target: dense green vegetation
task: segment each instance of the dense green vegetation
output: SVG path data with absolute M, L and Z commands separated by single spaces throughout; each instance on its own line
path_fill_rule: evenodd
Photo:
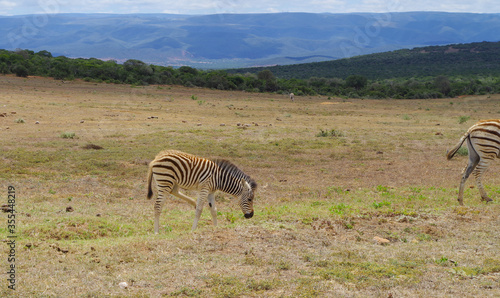
M 138 85 L 159 84 L 169 84 L 193 87 L 203 87 L 224 90 L 243 90 L 253 92 L 268 92 L 287 93 L 292 92 L 298 95 L 313 95 L 318 94 L 331 96 L 377 98 L 435 98 L 477 94 L 500 93 L 500 43 L 483 42 L 478 43 L 444 46 L 437 46 L 375 54 L 325 62 L 262 68 L 202 71 L 188 66 L 177 68 L 153 65 L 132 59 L 120 64 L 113 60 L 105 61 L 93 58 L 87 59 L 71 59 L 63 56 L 53 57 L 51 53 L 46 51 L 35 52 L 28 50 L 18 50 L 14 51 L 0 50 L 0 74 L 15 74 L 22 77 L 33 76 L 45 76 L 57 79 L 83 79 L 88 81 Z
M 379 53 L 323 62 L 267 67 L 271 71 L 278 77 L 286 79 L 308 79 L 312 77 L 333 78 L 340 78 L 344 79 L 350 75 L 361 75 L 370 80 L 382 80 L 386 79 L 422 77 L 443 75 L 453 77 L 463 76 L 467 77 L 480 76 L 500 76 L 500 42 L 483 42 L 479 43 L 457 44 L 442 46 L 433 46 L 399 50 L 390 52 Z M 240 68 L 227 71 L 231 73 L 256 73 L 265 68 Z

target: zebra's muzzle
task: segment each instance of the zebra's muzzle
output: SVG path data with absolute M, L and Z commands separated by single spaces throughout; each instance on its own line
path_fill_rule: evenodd
M 253 210 L 251 213 L 246 213 L 245 216 L 244 214 L 245 218 L 249 219 L 247 218 L 252 218 L 254 214 Z

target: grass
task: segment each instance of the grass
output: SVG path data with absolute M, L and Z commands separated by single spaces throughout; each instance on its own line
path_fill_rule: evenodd
M 62 86 L 52 79 L 2 76 L 0 81 L 5 102 L 16 115 L 27 121 L 22 125 L 12 125 L 13 118 L 0 118 L 0 130 L 4 140 L 0 162 L 0 190 L 14 184 L 17 191 L 17 296 L 275 297 L 395 296 L 499 296 L 500 251 L 496 244 L 499 208 L 498 165 L 492 164 L 483 181 L 494 202 L 483 204 L 471 178 L 465 191 L 463 208 L 456 201 L 460 174 L 468 159 L 460 153 L 448 162 L 444 153 L 457 142 L 465 130 L 457 122 L 463 105 L 474 106 L 471 119 L 490 119 L 500 96 L 456 98 L 452 106 L 445 99 L 400 101 L 394 100 L 345 99 L 341 102 L 317 96 L 291 104 L 282 95 L 200 90 L 178 87 L 138 86 L 134 88 L 118 85 L 73 81 Z M 147 164 L 160 150 L 172 148 L 211 158 L 228 158 L 258 182 L 254 218 L 245 219 L 235 201 L 223 194 L 216 195 L 219 226 L 212 226 L 210 212 L 205 208 L 196 231 L 189 231 L 195 214 L 193 208 L 179 199 L 169 199 L 162 212 L 160 234 L 153 234 L 153 202 L 145 199 Z M 0 234 L 6 239 L 8 227 L 0 224 Z M 388 244 L 378 245 L 374 237 L 388 239 Z M 0 291 L 3 297 L 13 293 L 4 286 Z M 242 129 L 237 123 L 257 123 Z M 316 127 L 336 127 L 318 133 Z M 118 287 L 119 282 L 128 282 L 128 289 Z M 197 191 L 186 191 L 187 196 L 196 197 Z M 1 253 L 6 257 L 8 247 L 4 246 Z

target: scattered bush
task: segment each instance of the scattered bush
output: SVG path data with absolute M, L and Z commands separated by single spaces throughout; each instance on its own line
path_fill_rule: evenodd
M 330 131 L 326 130 L 320 129 L 320 131 L 317 135 L 316 133 L 316 137 L 343 137 L 344 135 L 343 133 L 334 129 L 328 130 Z
M 460 116 L 458 122 L 460 123 L 458 124 L 462 124 L 466 122 L 470 119 L 470 116 Z
M 76 136 L 77 135 L 73 132 L 65 132 L 61 133 L 60 137 L 64 139 L 74 139 Z
M 461 147 L 461 149 L 460 147 L 456 153 L 457 155 L 462 156 L 468 156 L 468 148 L 466 147 Z

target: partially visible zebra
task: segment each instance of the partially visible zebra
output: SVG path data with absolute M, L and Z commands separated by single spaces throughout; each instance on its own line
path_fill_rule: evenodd
M 289 96 L 292 102 L 293 100 L 294 102 L 294 93 L 290 93 Z
M 245 218 L 250 218 L 254 215 L 253 204 L 254 194 L 258 184 L 251 178 L 229 161 L 221 159 L 209 160 L 186 153 L 174 150 L 168 150 L 159 153 L 153 161 L 149 164 L 148 179 L 148 192 L 147 196 L 150 200 L 153 195 L 153 180 L 156 186 L 157 192 L 156 201 L 154 207 L 154 230 L 157 235 L 159 231 L 159 219 L 163 205 L 169 193 L 182 199 L 196 207 L 195 218 L 192 226 L 192 230 L 196 229 L 206 199 L 207 199 L 211 212 L 213 224 L 217 225 L 215 201 L 214 193 L 218 190 L 239 198 L 239 205 L 244 214 Z M 197 202 L 189 197 L 179 192 L 179 188 L 188 189 L 200 189 Z
M 488 196 L 482 184 L 481 179 L 483 173 L 486 172 L 490 162 L 496 158 L 500 158 L 500 119 L 495 119 L 493 120 L 486 120 L 480 121 L 472 126 L 461 138 L 456 146 L 447 153 L 448 160 L 450 160 L 462 145 L 465 140 L 467 140 L 468 154 L 468 165 L 464 168 L 460 185 L 458 197 L 458 201 L 460 205 L 463 205 L 463 195 L 465 183 L 471 173 L 473 173 L 476 179 L 476 182 L 480 192 L 482 200 L 488 202 L 493 201 Z

